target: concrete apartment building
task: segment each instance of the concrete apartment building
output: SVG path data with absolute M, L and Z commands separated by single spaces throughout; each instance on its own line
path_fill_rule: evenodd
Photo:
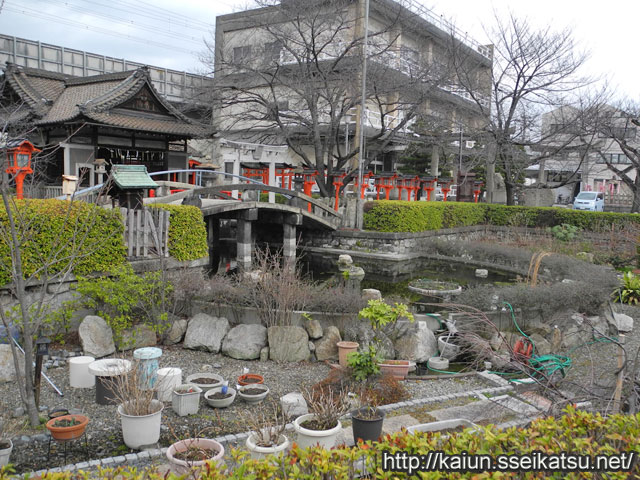
M 364 0 L 287 0 L 278 5 L 219 16 L 216 20 L 215 67 L 219 98 L 214 113 L 220 137 L 217 161 L 229 173 L 240 174 L 242 163 L 253 162 L 278 163 L 315 169 L 320 165 L 318 154 L 333 160 L 327 170 L 353 171 L 356 167 L 361 128 L 365 140 L 364 167 L 376 171 L 394 171 L 408 143 L 419 141 L 431 157 L 431 174 L 438 175 L 438 160 L 452 148 L 456 155 L 474 146 L 465 136 L 460 147 L 461 133 L 482 127 L 483 120 L 475 102 L 457 83 L 451 67 L 452 51 L 463 52 L 467 62 L 471 61 L 476 75 L 478 96 L 489 101 L 491 89 L 492 47 L 480 45 L 426 8 L 413 1 L 371 0 L 368 14 L 366 111 L 363 117 L 360 110 L 362 89 L 362 59 L 365 18 Z
M 547 195 L 547 204 L 556 203 L 570 203 L 578 192 L 583 191 L 601 192 L 605 194 L 605 204 L 624 205 L 631 202 L 631 192 L 614 168 L 623 171 L 632 164 L 615 137 L 623 138 L 625 143 L 634 148 L 640 148 L 640 132 L 629 116 L 609 106 L 603 106 L 597 115 L 593 114 L 588 118 L 576 119 L 581 113 L 573 107 L 562 107 L 546 113 L 542 117 L 542 130 L 548 139 L 547 144 L 551 147 L 565 146 L 560 153 L 552 155 L 548 159 L 527 169 L 527 184 L 532 185 L 538 182 L 544 182 L 551 185 L 567 182 L 567 184 L 551 189 L 552 194 Z M 636 168 L 630 168 L 627 174 L 633 181 L 636 176 Z

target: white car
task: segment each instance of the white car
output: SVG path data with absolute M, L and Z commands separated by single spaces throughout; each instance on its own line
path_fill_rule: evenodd
M 587 191 L 583 191 L 578 194 L 574 199 L 573 208 L 576 210 L 603 211 L 604 205 L 604 193 L 600 192 Z

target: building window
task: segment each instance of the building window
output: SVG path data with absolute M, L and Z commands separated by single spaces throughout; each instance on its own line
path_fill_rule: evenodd
M 278 63 L 280 59 L 280 55 L 282 48 L 282 42 L 277 40 L 276 41 L 270 42 L 265 43 L 264 48 L 264 56 L 265 62 L 269 63 L 274 62 Z
M 233 63 L 239 64 L 244 63 L 248 60 L 251 55 L 251 46 L 249 45 L 244 46 L 234 47 L 233 52 Z
M 595 163 L 602 164 L 632 164 L 631 160 L 625 154 L 619 153 L 621 154 L 616 153 L 614 154 L 604 154 L 598 157 Z

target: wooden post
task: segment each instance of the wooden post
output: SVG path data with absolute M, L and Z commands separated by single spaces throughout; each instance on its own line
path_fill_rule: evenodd
M 620 412 L 621 402 L 621 397 L 623 385 L 624 373 L 624 357 L 625 355 L 624 350 L 625 338 L 626 338 L 624 334 L 619 334 L 619 344 L 617 360 L 618 372 L 617 376 L 616 385 L 613 398 L 613 413 L 616 414 Z

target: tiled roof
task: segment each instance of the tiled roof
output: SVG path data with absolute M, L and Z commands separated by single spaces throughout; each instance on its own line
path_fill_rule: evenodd
M 197 123 L 177 110 L 160 96 L 152 85 L 147 68 L 143 67 L 133 71 L 113 73 L 86 77 L 77 77 L 35 69 L 19 67 L 13 64 L 7 64 L 5 74 L 12 88 L 25 102 L 37 118 L 36 125 L 49 125 L 76 120 L 80 121 L 88 119 L 108 125 L 127 129 L 177 135 L 185 137 L 203 137 L 213 133 L 211 129 Z M 164 114 L 147 114 L 143 112 L 133 111 L 125 113 L 112 110 L 135 96 L 144 88 L 148 89 L 156 100 L 165 110 Z

